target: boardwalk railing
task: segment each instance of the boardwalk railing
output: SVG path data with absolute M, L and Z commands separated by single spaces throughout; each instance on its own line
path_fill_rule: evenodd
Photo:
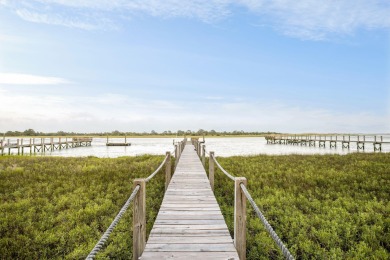
M 106 242 L 132 201 L 134 200 L 133 213 L 133 259 L 137 260 L 142 254 L 146 244 L 146 183 L 150 181 L 163 167 L 165 164 L 165 189 L 166 191 L 171 178 L 171 152 L 166 152 L 166 155 L 163 161 L 155 171 L 146 178 L 138 178 L 133 181 L 133 191 L 124 205 L 108 228 L 86 258 L 87 259 L 94 259 L 96 255 L 103 247 Z M 175 163 L 179 160 L 186 143 L 186 138 L 184 140 L 178 143 L 175 149 Z
M 219 163 L 216 159 L 214 152 L 210 151 L 209 154 L 209 179 L 212 190 L 214 190 L 214 183 L 215 165 L 230 179 L 235 182 L 234 183 L 234 244 L 241 260 L 246 259 L 246 200 L 248 200 L 259 218 L 274 241 L 282 252 L 286 259 L 295 259 L 280 239 L 260 210 L 254 201 L 246 187 L 247 181 L 245 177 L 235 177 L 228 173 Z M 200 143 L 197 139 L 191 139 L 200 158 L 204 161 L 206 153 L 205 145 Z

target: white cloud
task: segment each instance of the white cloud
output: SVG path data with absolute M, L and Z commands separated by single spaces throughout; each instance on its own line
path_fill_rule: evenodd
M 37 23 L 41 23 L 55 25 L 59 25 L 72 28 L 78 28 L 86 30 L 93 30 L 97 29 L 97 25 L 96 25 L 78 20 L 80 19 L 75 19 L 67 17 L 64 17 L 58 14 L 55 15 L 47 13 L 43 13 L 33 12 L 26 9 L 20 9 L 16 11 L 16 12 L 19 17 L 27 21 Z
M 13 73 L 0 73 L 0 84 L 9 85 L 54 85 L 70 83 L 70 82 L 62 78 L 54 77 L 50 77 L 34 75 L 27 74 Z
M 206 22 L 211 22 L 235 15 L 240 8 L 258 16 L 258 22 L 264 25 L 273 27 L 285 34 L 306 39 L 320 40 L 333 35 L 349 35 L 360 29 L 390 29 L 390 2 L 386 0 L 302 0 L 298 1 L 294 0 L 168 0 L 161 1 L 155 0 L 113 0 L 109 1 L 101 0 L 31 0 L 33 1 L 3 2 L 13 8 L 21 18 L 28 21 L 88 29 L 115 28 L 114 23 L 120 23 L 125 21 L 111 21 L 112 14 L 116 12 L 120 13 L 119 17 L 132 17 L 144 13 L 152 16 L 163 17 L 179 17 L 194 18 Z
M 21 91 L 14 90 L 10 91 L 0 88 L 0 97 L 2 104 L 0 108 L 0 131 L 33 129 L 41 131 L 54 131 L 63 130 L 68 131 L 91 132 L 112 131 L 116 129 L 126 131 L 137 131 L 141 132 L 153 130 L 157 131 L 187 129 L 196 130 L 200 129 L 231 130 L 273 131 L 292 132 L 390 132 L 390 119 L 388 115 L 378 115 L 366 112 L 346 113 L 336 112 L 319 108 L 293 106 L 273 101 L 265 102 L 259 102 L 248 100 L 237 101 L 219 100 L 211 102 L 207 100 L 195 100 L 191 102 L 171 101 L 159 99 L 140 99 L 124 95 L 108 93 L 103 95 L 83 96 L 72 93 L 64 94 L 60 96 L 43 94 L 25 94 Z

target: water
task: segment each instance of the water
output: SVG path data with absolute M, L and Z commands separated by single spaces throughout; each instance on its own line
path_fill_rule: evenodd
M 350 149 L 342 149 L 339 142 L 336 148 L 329 148 L 329 142 L 326 143 L 326 148 L 312 147 L 296 145 L 267 144 L 264 137 L 245 137 L 243 138 L 206 138 L 206 152 L 214 151 L 216 156 L 229 157 L 227 156 L 244 155 L 271 154 L 274 155 L 297 154 L 345 154 L 353 152 L 357 152 L 356 144 L 352 143 Z M 51 152 L 46 151 L 43 155 L 73 157 L 85 156 L 108 157 L 113 158 L 123 156 L 135 156 L 145 154 L 164 155 L 166 151 L 174 151 L 173 141 L 177 142 L 183 140 L 179 138 L 127 138 L 127 142 L 131 142 L 131 146 L 121 147 L 106 146 L 106 138 L 94 138 L 91 147 L 81 147 L 59 150 Z M 364 152 L 374 152 L 373 144 L 366 144 Z M 382 152 L 390 152 L 390 144 L 384 144 L 382 147 Z M 124 142 L 123 138 L 114 139 L 110 137 L 110 142 Z M 390 142 L 390 135 L 385 135 L 383 141 Z M 29 155 L 29 148 L 25 148 L 24 153 Z M 16 138 L 10 138 L 12 142 L 16 142 Z M 12 153 L 14 154 L 18 151 L 13 148 Z M 24 144 L 30 141 L 24 138 Z M 54 139 L 55 143 L 59 139 Z M 49 138 L 45 139 L 48 143 Z M 40 139 L 35 141 L 39 143 Z

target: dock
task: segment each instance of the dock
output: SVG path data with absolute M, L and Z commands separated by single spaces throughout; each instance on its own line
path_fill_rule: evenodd
M 28 149 L 30 154 L 37 153 L 43 153 L 48 151 L 53 152 L 51 151 L 73 148 L 80 147 L 84 147 L 91 146 L 93 139 L 92 137 L 52 137 L 48 138 L 19 138 L 15 140 L 8 139 L 4 139 L 0 140 L 0 151 L 2 156 L 6 154 L 10 155 L 12 150 L 17 150 L 17 155 L 21 155 L 25 154 L 25 149 Z
M 267 144 L 282 144 L 299 145 L 304 146 L 325 148 L 327 146 L 330 148 L 336 148 L 340 144 L 342 149 L 350 149 L 352 144 L 356 145 L 357 150 L 365 150 L 367 145 L 373 145 L 373 151 L 382 151 L 382 147 L 386 144 L 390 144 L 390 140 L 384 140 L 383 136 L 371 135 L 270 135 L 265 137 Z
M 159 212 L 140 260 L 155 259 L 239 259 L 237 252 L 218 204 L 212 190 L 208 179 L 206 173 L 200 160 L 192 145 L 186 145 L 181 155 L 180 160 L 166 192 Z
M 127 142 L 127 137 L 125 136 L 124 138 L 124 142 L 109 142 L 109 138 L 107 135 L 107 139 L 106 146 L 132 146 L 130 145 L 132 144 Z

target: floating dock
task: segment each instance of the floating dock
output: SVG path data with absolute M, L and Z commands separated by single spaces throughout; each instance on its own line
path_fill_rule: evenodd
M 132 146 L 130 145 L 132 144 L 127 142 L 127 138 L 125 135 L 123 144 L 122 142 L 109 142 L 109 138 L 107 135 L 107 139 L 106 146 Z

